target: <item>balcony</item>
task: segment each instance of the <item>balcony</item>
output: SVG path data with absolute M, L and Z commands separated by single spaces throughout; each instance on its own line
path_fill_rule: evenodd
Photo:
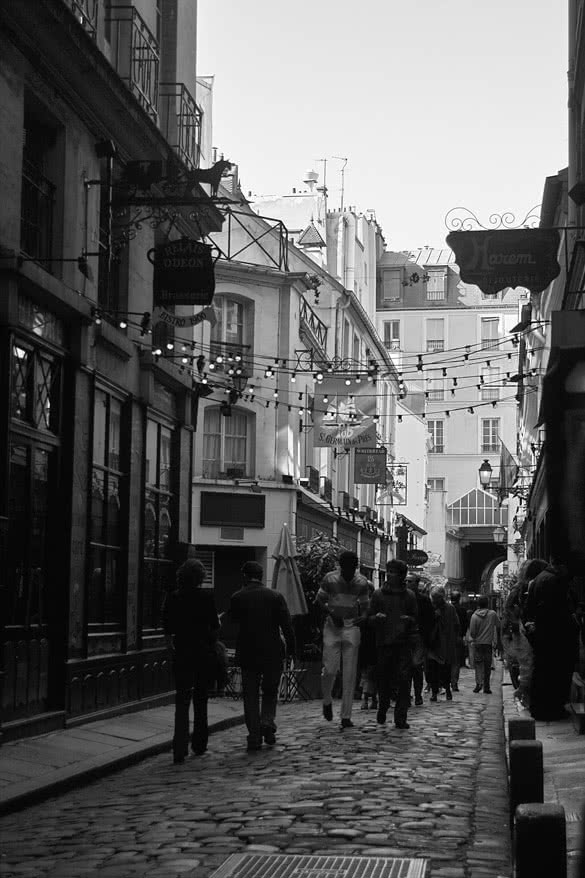
M 202 113 L 188 89 L 183 83 L 160 83 L 160 127 L 167 140 L 179 158 L 192 170 L 198 168 L 200 163 L 201 141 Z
M 66 4 L 71 10 L 79 23 L 88 34 L 95 40 L 97 31 L 98 0 L 65 0 Z
M 136 9 L 132 6 L 111 6 L 109 16 L 105 18 L 105 25 L 112 51 L 112 62 L 118 74 L 152 120 L 158 123 L 158 105 L 159 47 L 157 41 Z
M 437 339 L 431 340 L 430 338 L 427 342 L 427 351 L 444 351 L 444 339 Z
M 326 358 L 327 336 L 328 328 L 320 319 L 311 307 L 305 298 L 301 296 L 300 303 L 300 315 L 301 331 L 304 330 L 310 334 L 312 340 L 320 349 L 324 359 Z
M 37 167 L 24 158 L 22 176 L 21 213 L 21 252 L 26 256 L 43 262 L 46 269 L 50 270 L 50 260 L 52 247 L 53 221 L 55 194 L 55 186 L 41 173 Z

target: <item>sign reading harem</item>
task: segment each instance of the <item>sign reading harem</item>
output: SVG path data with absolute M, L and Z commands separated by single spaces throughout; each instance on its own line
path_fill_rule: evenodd
M 558 230 L 544 229 L 507 229 L 496 231 L 455 231 L 446 236 L 446 241 L 455 254 L 455 261 L 459 267 L 461 280 L 478 286 L 484 294 L 495 294 L 508 287 L 525 287 L 534 293 L 542 292 L 561 271 L 557 257 L 560 239 Z
M 344 378 L 327 378 L 318 386 L 315 396 L 313 416 L 314 424 L 314 447 L 376 447 L 376 426 L 374 420 L 376 409 L 376 389 L 369 384 L 346 386 Z

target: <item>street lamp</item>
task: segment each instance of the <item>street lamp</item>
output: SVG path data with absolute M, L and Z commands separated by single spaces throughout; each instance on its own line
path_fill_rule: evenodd
M 496 544 L 502 545 L 506 542 L 507 536 L 505 529 L 501 526 L 499 526 L 494 529 L 493 534 L 493 539 Z
M 482 487 L 487 487 L 490 485 L 492 472 L 492 468 L 488 460 L 485 458 L 479 469 L 479 475 L 480 483 Z

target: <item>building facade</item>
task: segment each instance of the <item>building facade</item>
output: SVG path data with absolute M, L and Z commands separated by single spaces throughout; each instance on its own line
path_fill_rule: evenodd
M 119 710 L 120 706 L 156 698 L 173 686 L 160 621 L 160 604 L 191 531 L 192 440 L 196 413 L 197 372 L 157 353 L 162 340 L 171 344 L 165 324 L 159 326 L 153 293 L 152 249 L 164 239 L 197 238 L 221 228 L 223 218 L 204 189 L 193 179 L 190 192 L 205 210 L 194 205 L 169 228 L 159 207 L 165 195 L 159 178 L 184 179 L 207 159 L 201 152 L 202 113 L 196 102 L 196 4 L 142 0 L 134 5 L 43 0 L 32 4 L 3 4 L 0 14 L 0 105 L 2 112 L 0 171 L 3 198 L 0 207 L 0 379 L 4 404 L 0 408 L 0 499 L 3 650 L 2 683 L 2 726 L 4 739 L 62 725 L 67 717 Z M 155 187 L 141 178 L 135 162 L 153 162 Z M 194 313 L 192 304 L 175 312 Z
M 507 503 L 501 509 L 497 493 L 502 442 L 516 454 L 516 394 L 517 336 L 512 330 L 517 322 L 521 291 L 509 289 L 495 296 L 484 296 L 477 287 L 461 282 L 452 251 L 425 248 L 407 253 L 385 252 L 378 262 L 377 329 L 397 365 L 403 395 L 415 417 L 424 419 L 429 433 L 425 549 L 429 555 L 428 571 L 443 575 L 448 582 L 473 593 L 482 582 L 486 588 L 496 563 L 506 562 L 513 568 L 516 555 L 495 546 L 493 539 L 494 528 L 507 523 Z M 478 469 L 485 459 L 492 467 L 493 483 L 486 492 L 479 486 Z

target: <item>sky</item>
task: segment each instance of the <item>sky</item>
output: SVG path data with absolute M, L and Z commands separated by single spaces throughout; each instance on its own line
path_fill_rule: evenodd
M 390 250 L 409 250 L 423 245 L 444 247 L 446 213 L 459 205 L 471 210 L 485 226 L 491 214 L 509 211 L 520 221 L 542 198 L 545 179 L 567 165 L 567 12 L 568 0 L 296 0 L 292 5 L 270 0 L 198 0 L 197 75 L 214 75 L 213 144 L 238 167 L 243 191 L 265 196 L 289 193 L 302 188 L 306 170 L 315 169 L 322 177 L 325 157 L 329 208 L 340 207 L 343 158 L 345 165 L 343 203 L 362 212 L 373 208 Z

